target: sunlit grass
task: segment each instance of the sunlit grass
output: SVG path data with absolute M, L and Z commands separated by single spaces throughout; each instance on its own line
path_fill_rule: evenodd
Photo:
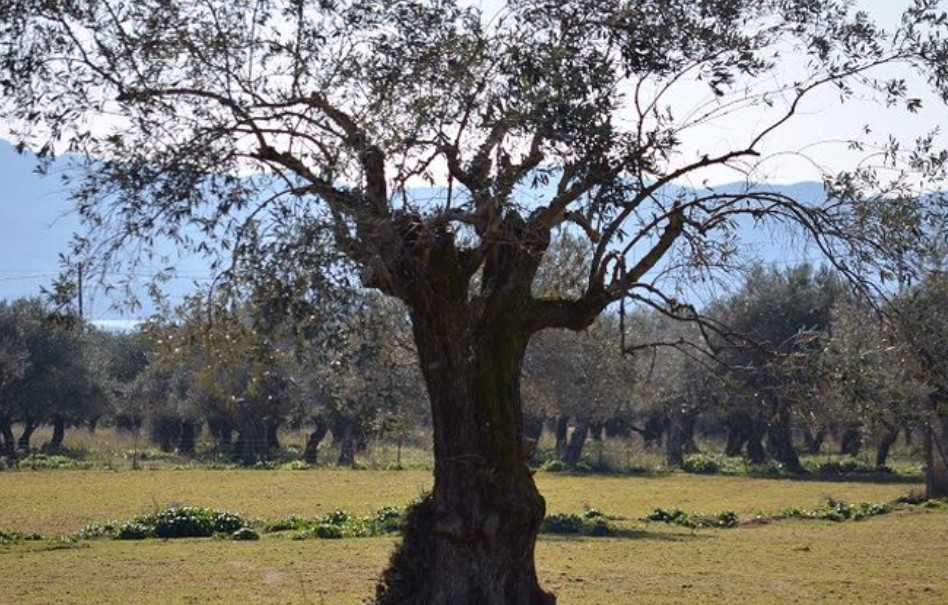
M 542 535 L 536 552 L 542 584 L 558 592 L 560 604 L 686 603 L 891 602 L 943 602 L 948 586 L 943 564 L 948 558 L 948 512 L 915 509 L 857 522 L 788 521 L 728 530 L 696 530 L 639 521 L 642 514 L 656 507 L 680 507 L 694 512 L 734 509 L 744 517 L 789 506 L 817 506 L 827 497 L 852 501 L 888 501 L 921 485 L 904 483 L 834 482 L 676 474 L 652 476 L 576 476 L 538 472 L 537 481 L 548 502 L 548 511 L 578 512 L 588 505 L 621 517 L 622 538 L 567 538 Z M 285 535 L 265 535 L 261 541 L 242 543 L 216 539 L 57 542 L 47 541 L 0 547 L 0 603 L 217 603 L 297 603 L 356 604 L 368 598 L 393 546 L 392 539 L 292 540 Z M 424 471 L 380 472 L 319 469 L 304 471 L 199 470 L 119 472 L 86 471 L 0 472 L 0 527 L 51 534 L 72 532 L 91 520 L 120 519 L 173 503 L 211 506 L 269 520 L 295 513 L 312 517 L 338 507 L 364 514 L 386 504 L 404 504 L 430 485 L 432 475 Z

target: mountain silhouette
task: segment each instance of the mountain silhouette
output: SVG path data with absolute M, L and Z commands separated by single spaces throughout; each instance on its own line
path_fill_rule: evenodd
M 71 236 L 82 227 L 69 198 L 69 193 L 61 178 L 68 161 L 62 158 L 55 160 L 46 175 L 35 172 L 36 158 L 29 152 L 20 153 L 8 142 L 0 139 L 0 300 L 39 295 L 42 288 L 49 288 L 62 269 L 61 256 L 69 257 Z M 768 264 L 790 265 L 805 261 L 819 262 L 818 257 L 786 232 L 754 226 L 749 216 L 740 226 L 744 246 L 743 255 Z M 146 317 L 154 311 L 143 294 L 139 297 L 144 306 L 134 312 L 113 308 L 118 302 L 94 283 L 89 283 L 84 298 L 86 316 L 104 325 L 125 325 L 132 319 Z M 172 301 L 179 301 L 195 287 L 195 280 L 205 280 L 210 277 L 206 264 L 190 258 L 178 270 L 184 275 L 164 286 Z M 813 181 L 787 185 L 766 185 L 768 189 L 808 202 L 818 201 L 825 194 L 822 185 Z M 437 198 L 443 191 L 436 187 L 416 190 L 411 196 L 419 200 Z M 744 185 L 735 183 L 713 187 L 717 193 L 738 193 Z M 703 299 L 709 294 L 696 294 Z M 140 291 L 146 291 L 144 282 Z

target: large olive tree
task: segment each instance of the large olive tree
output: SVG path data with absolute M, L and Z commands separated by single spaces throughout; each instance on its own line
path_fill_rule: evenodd
M 359 270 L 362 284 L 405 301 L 432 409 L 436 464 L 433 498 L 417 509 L 377 593 L 378 603 L 537 604 L 555 600 L 538 586 L 532 552 L 545 505 L 525 464 L 519 387 L 521 364 L 529 338 L 545 328 L 583 329 L 611 304 L 627 297 L 678 315 L 673 277 L 695 279 L 726 268 L 743 231 L 774 222 L 799 225 L 818 247 L 849 269 L 887 263 L 876 234 L 887 228 L 884 205 L 862 194 L 858 183 L 874 181 L 866 167 L 833 181 L 829 201 L 799 200 L 754 186 L 716 191 L 673 188 L 670 184 L 716 166 L 752 170 L 764 146 L 790 130 L 805 98 L 827 88 L 838 98 L 874 98 L 895 108 L 918 109 L 903 82 L 872 70 L 891 63 L 922 71 L 943 92 L 948 65 L 937 2 L 917 1 L 897 32 L 883 32 L 841 0 L 509 0 L 490 13 L 451 0 L 14 0 L 0 5 L 0 116 L 20 141 L 44 155 L 69 149 L 90 158 L 74 197 L 91 233 L 81 241 L 101 260 L 116 263 L 123 249 L 160 268 L 141 248 L 167 253 L 166 239 L 193 250 L 231 250 L 230 276 L 240 276 L 241 257 L 260 250 L 285 258 L 308 258 L 327 232 Z M 580 293 L 571 297 L 537 296 L 530 290 L 554 229 L 565 227 L 585 235 L 592 259 Z M 745 139 L 698 149 L 681 147 L 690 131 L 747 110 L 760 126 Z M 924 141 L 908 165 L 893 145 L 885 157 L 901 167 L 937 172 L 943 155 Z M 707 101 L 682 112 L 679 102 L 696 89 Z M 781 81 L 779 70 L 793 64 L 795 72 Z M 428 180 L 438 187 L 412 189 Z

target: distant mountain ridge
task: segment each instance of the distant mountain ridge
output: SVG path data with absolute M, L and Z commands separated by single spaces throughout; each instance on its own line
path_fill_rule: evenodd
M 0 300 L 39 295 L 41 287 L 49 287 L 60 270 L 59 254 L 68 254 L 72 234 L 80 228 L 80 222 L 69 200 L 69 194 L 56 174 L 66 163 L 57 159 L 48 175 L 40 176 L 34 171 L 36 160 L 30 152 L 19 154 L 9 142 L 0 139 Z M 767 262 L 789 262 L 801 260 L 798 251 L 790 254 L 772 234 L 755 232 L 748 240 L 753 249 L 749 252 Z M 109 322 L 127 320 L 128 316 L 109 308 L 111 303 L 103 293 L 92 290 L 86 300 L 87 313 L 94 319 Z M 822 185 L 813 181 L 786 185 L 771 185 L 773 190 L 807 201 L 820 199 L 824 194 Z M 180 298 L 192 288 L 192 282 L 182 278 L 169 287 L 172 298 Z M 718 192 L 737 192 L 743 185 L 737 183 L 713 187 Z M 435 195 L 436 188 L 418 191 L 419 198 Z M 146 306 L 134 316 L 145 317 L 151 312 Z
M 79 226 L 78 217 L 71 213 L 68 193 L 55 175 L 41 176 L 35 173 L 36 159 L 31 153 L 18 154 L 12 145 L 0 139 L 0 298 L 11 298 L 38 295 L 40 286 L 49 286 L 59 271 L 59 254 L 66 254 L 72 234 Z

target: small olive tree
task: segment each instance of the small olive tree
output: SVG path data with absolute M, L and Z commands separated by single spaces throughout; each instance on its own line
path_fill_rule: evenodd
M 925 432 L 926 470 L 926 492 L 929 497 L 948 497 L 948 306 L 948 279 L 939 272 L 934 272 L 897 301 L 894 321 L 901 346 L 908 350 L 907 366 L 913 371 L 914 377 L 926 387 L 927 397 L 919 408 Z

